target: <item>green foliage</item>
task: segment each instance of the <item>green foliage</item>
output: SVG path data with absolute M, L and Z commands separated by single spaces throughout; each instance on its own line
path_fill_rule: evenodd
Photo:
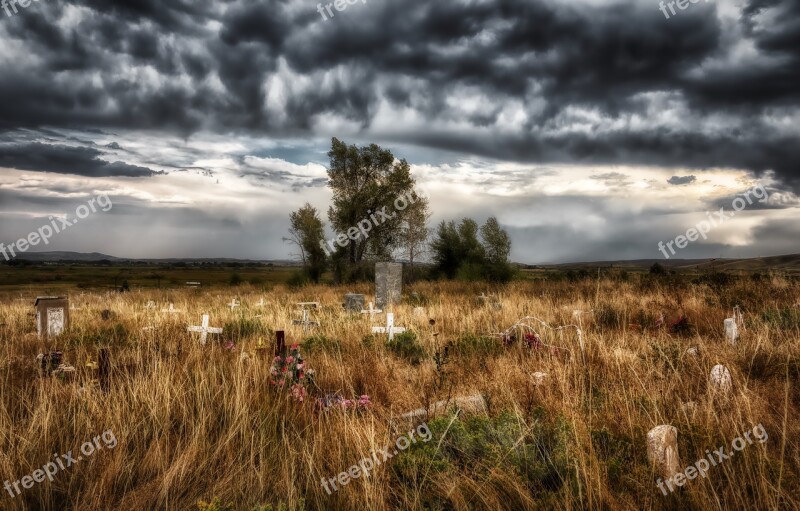
M 625 489 L 632 492 L 636 490 L 634 484 L 626 481 L 626 477 L 630 472 L 631 466 L 635 464 L 644 465 L 647 460 L 641 456 L 641 450 L 637 449 L 633 438 L 626 435 L 609 431 L 605 426 L 601 429 L 591 431 L 591 441 L 597 457 L 604 462 L 608 472 L 608 478 L 611 488 L 616 490 Z
M 518 417 L 510 413 L 504 413 L 497 417 L 479 416 L 456 420 L 451 423 L 451 417 L 442 417 L 427 422 L 432 435 L 432 441 L 415 443 L 394 458 L 393 473 L 402 486 L 413 486 L 421 484 L 425 475 L 429 473 L 461 471 L 473 480 L 488 480 L 494 470 L 511 470 L 527 484 L 532 494 L 538 497 L 541 493 L 558 491 L 566 482 L 574 477 L 568 456 L 569 427 L 567 421 L 561 418 L 548 419 L 543 411 L 537 411 L 538 417 L 532 420 L 527 427 Z
M 238 286 L 242 284 L 243 280 L 241 276 L 238 272 L 233 272 L 230 276 L 228 281 L 229 285 L 234 286 Z
M 201 501 L 197 503 L 198 511 L 236 511 L 233 503 L 227 503 L 223 504 L 221 500 L 217 496 L 210 502 Z
M 370 222 L 371 226 L 368 236 L 358 233 L 355 240 L 351 239 L 343 250 L 346 254 L 346 261 L 352 265 L 368 258 L 389 259 L 394 250 L 401 247 L 403 223 L 408 217 L 408 208 L 401 210 L 395 207 L 395 201 L 402 196 L 406 196 L 413 191 L 415 182 L 410 173 L 410 166 L 406 160 L 397 161 L 391 152 L 375 144 L 362 147 L 350 146 L 333 137 L 331 149 L 328 154 L 330 161 L 328 172 L 328 184 L 333 193 L 332 204 L 327 214 L 335 234 L 345 234 L 361 222 Z M 378 222 L 372 221 L 373 214 Z
M 294 271 L 289 278 L 286 283 L 288 287 L 294 289 L 307 285 L 311 282 L 307 273 L 304 269 Z
M 454 350 L 460 357 L 487 357 L 498 356 L 504 352 L 503 346 L 497 339 L 493 337 L 468 334 L 461 337 L 454 343 Z
M 650 267 L 649 273 L 653 275 L 664 275 L 668 274 L 668 272 L 664 266 L 657 262 Z
M 414 365 L 418 364 L 427 356 L 424 348 L 417 340 L 417 336 L 412 332 L 409 331 L 395 335 L 393 340 L 387 342 L 386 347 L 397 356 L 407 360 Z
M 492 217 L 479 229 L 477 224 L 473 219 L 465 218 L 458 225 L 453 221 L 441 223 L 438 227 L 436 236 L 431 244 L 435 266 L 435 271 L 449 279 L 457 278 L 468 281 L 487 280 L 497 282 L 509 282 L 513 277 L 515 272 L 508 260 L 511 244 L 508 235 L 499 225 L 496 218 Z M 480 231 L 481 240 L 477 239 Z
M 323 351 L 328 352 L 341 350 L 341 342 L 338 340 L 329 338 L 322 334 L 318 334 L 306 338 L 302 343 L 302 350 L 309 352 L 318 352 Z
M 327 250 L 324 246 L 324 225 L 316 209 L 307 202 L 305 205 L 290 215 L 290 238 L 286 239 L 291 243 L 295 244 L 300 251 L 301 259 L 308 277 L 313 283 L 318 283 L 327 265 Z

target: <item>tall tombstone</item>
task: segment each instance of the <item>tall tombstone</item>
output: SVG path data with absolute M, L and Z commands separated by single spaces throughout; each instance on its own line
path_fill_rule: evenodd
M 402 263 L 381 262 L 377 262 L 375 268 L 376 298 L 376 304 L 378 308 L 383 308 L 400 302 L 402 295 Z
M 345 295 L 345 302 L 344 306 L 347 311 L 351 311 L 360 312 L 364 308 L 365 300 L 365 295 L 359 294 L 350 293 Z
M 37 330 L 39 337 L 46 338 L 57 337 L 68 327 L 69 319 L 69 300 L 65 297 L 37 297 L 35 302 Z
M 275 356 L 286 357 L 285 331 L 276 331 L 276 339 Z

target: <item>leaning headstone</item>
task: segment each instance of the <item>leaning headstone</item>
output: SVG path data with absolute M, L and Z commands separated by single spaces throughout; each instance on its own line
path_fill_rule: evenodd
M 402 296 L 402 263 L 380 262 L 376 262 L 375 269 L 376 301 L 377 308 L 381 308 L 399 303 Z
M 365 299 L 365 295 L 359 294 L 350 293 L 345 295 L 345 302 L 344 306 L 347 311 L 353 311 L 358 312 L 364 308 Z
M 37 297 L 34 305 L 36 309 L 36 318 L 37 330 L 39 337 L 47 338 L 60 336 L 68 326 L 69 320 L 69 300 L 65 297 Z
M 668 479 L 680 471 L 678 454 L 677 437 L 677 430 L 674 426 L 668 425 L 659 425 L 648 432 L 647 437 L 647 455 L 650 463 L 654 465 L 660 477 Z
M 709 381 L 711 388 L 716 391 L 727 394 L 732 390 L 732 378 L 729 369 L 720 363 L 712 368 Z

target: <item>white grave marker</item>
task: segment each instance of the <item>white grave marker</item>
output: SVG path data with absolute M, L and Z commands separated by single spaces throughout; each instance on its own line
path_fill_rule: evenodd
M 227 304 L 229 308 L 233 311 L 235 308 L 240 306 L 240 305 L 235 298 L 233 299 L 232 299 L 231 303 Z
M 307 328 L 319 326 L 319 323 L 314 321 L 310 321 L 308 313 L 310 309 L 304 308 L 302 309 L 303 315 L 302 320 L 293 320 L 293 324 L 298 325 L 303 325 L 304 332 Z
M 726 394 L 732 390 L 732 378 L 729 370 L 723 364 L 718 364 L 712 368 L 710 375 L 710 384 L 714 390 L 720 391 Z
M 657 469 L 662 477 L 666 479 L 670 478 L 680 471 L 678 454 L 677 437 L 678 433 L 676 427 L 669 425 L 660 425 L 649 431 L 647 435 L 647 455 L 649 460 Z
M 403 327 L 394 327 L 394 313 L 386 313 L 387 323 L 386 327 L 373 327 L 372 330 L 373 333 L 387 333 L 389 341 L 392 341 L 395 333 L 403 333 L 407 330 Z
M 205 345 L 206 343 L 207 336 L 209 333 L 214 334 L 220 334 L 223 332 L 223 328 L 209 327 L 209 315 L 203 315 L 202 320 L 202 326 L 189 326 L 188 329 L 189 332 L 197 332 L 201 333 L 200 340 L 201 345 Z
M 262 297 L 259 302 L 255 304 L 255 307 L 264 307 L 266 304 L 263 297 Z

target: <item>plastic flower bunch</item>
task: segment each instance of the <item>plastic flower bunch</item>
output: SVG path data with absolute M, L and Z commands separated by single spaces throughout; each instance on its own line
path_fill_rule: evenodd
M 270 383 L 274 386 L 281 388 L 290 388 L 294 396 L 300 392 L 295 390 L 296 385 L 304 386 L 305 378 L 304 362 L 300 354 L 299 345 L 295 344 L 290 347 L 287 356 L 278 355 L 274 358 L 270 371 L 271 378 Z

